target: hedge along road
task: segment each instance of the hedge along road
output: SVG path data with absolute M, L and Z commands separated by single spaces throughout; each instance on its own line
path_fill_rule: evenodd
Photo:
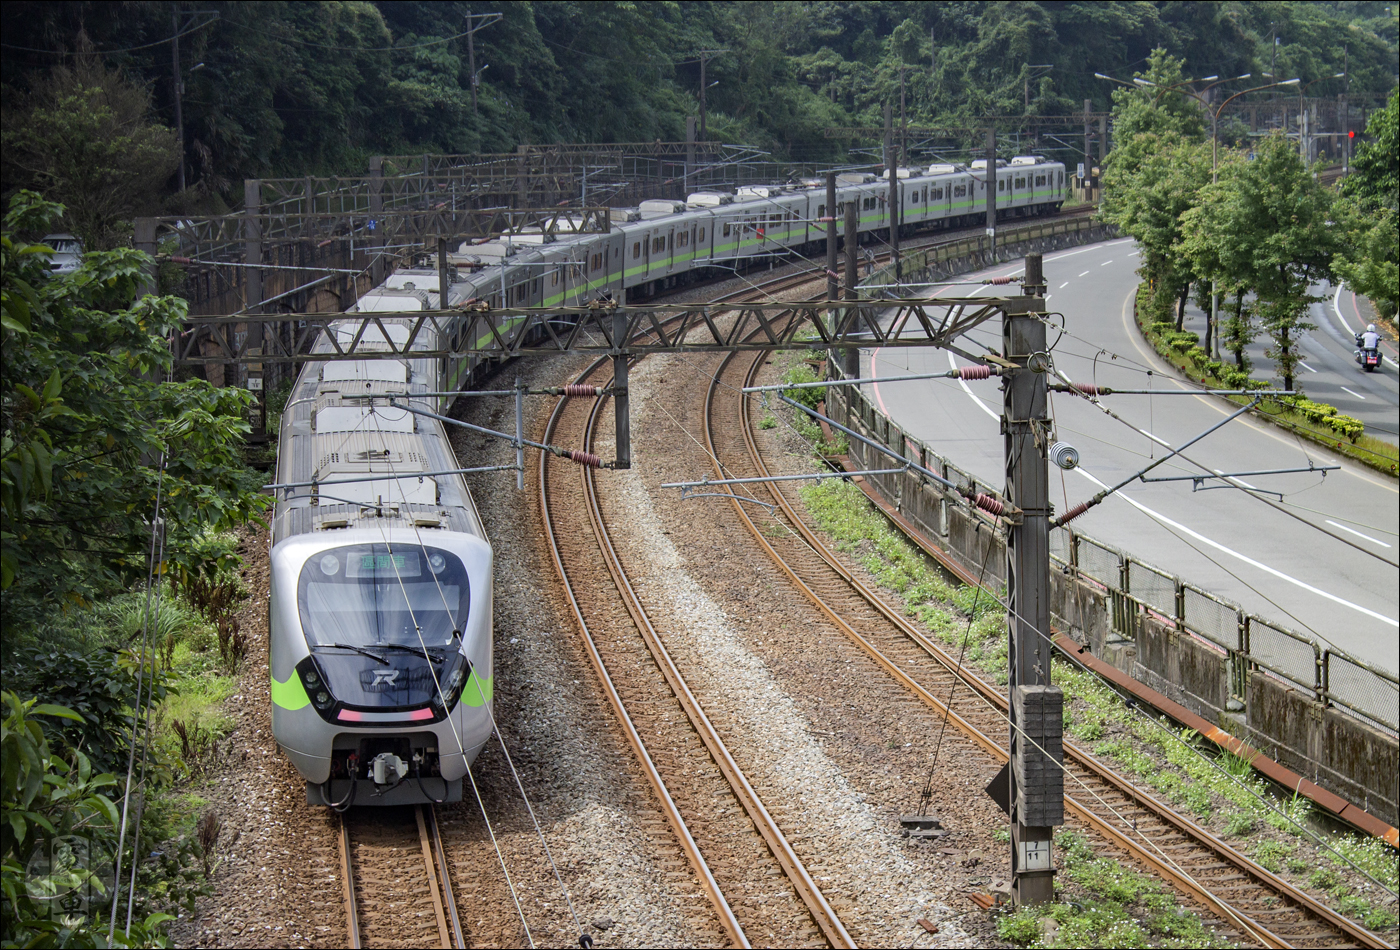
M 1312 635 L 1387 670 L 1396 671 L 1400 608 L 1395 561 L 1399 552 L 1400 493 L 1395 482 L 1258 420 L 1242 417 L 1187 449 L 1186 455 L 1212 471 L 1228 473 L 1340 463 L 1341 471 L 1243 477 L 1242 483 L 1284 494 L 1284 504 L 1300 521 L 1231 486 L 1192 492 L 1192 482 L 1133 483 L 1072 523 L 1076 529 L 1243 606 L 1248 611 Z M 1132 241 L 1122 240 L 1047 255 L 1045 265 L 1049 310 L 1065 313 L 1067 335 L 1049 330 L 1056 367 L 1073 381 L 1133 389 L 1185 389 L 1131 325 L 1138 259 Z M 1204 396 L 1109 396 L 1101 401 L 1132 425 L 1113 420 L 1083 399 L 1059 392 L 1050 399 L 1058 437 L 1080 449 L 1082 466 L 1073 472 L 1051 471 L 1051 501 L 1059 513 L 1141 469 L 1153 459 L 1220 422 L 1233 408 L 1223 398 Z M 993 381 L 928 380 L 878 383 L 866 387 L 868 395 L 908 433 L 991 486 L 1005 483 L 999 420 L 1001 391 Z M 887 349 L 863 352 L 864 375 L 878 377 L 944 371 L 963 362 L 941 349 Z M 1000 323 L 991 321 L 969 335 L 973 346 L 1000 349 Z M 1202 468 L 1174 458 L 1157 467 L 1148 477 L 1201 474 Z M 960 279 L 1019 274 L 1022 264 L 1017 262 Z M 1318 527 L 1349 540 L 1356 548 L 1323 533 Z

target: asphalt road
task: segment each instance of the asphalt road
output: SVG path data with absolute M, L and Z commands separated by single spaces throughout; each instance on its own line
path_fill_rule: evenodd
M 1340 465 L 1338 472 L 1240 476 L 1240 482 L 1283 495 L 1283 512 L 1218 479 L 1216 489 L 1193 491 L 1191 481 L 1134 482 L 1074 522 L 1074 528 L 1243 606 L 1249 611 L 1307 633 L 1393 672 L 1400 668 L 1400 588 L 1395 561 L 1400 550 L 1400 495 L 1396 482 L 1249 417 L 1239 418 L 1156 468 L 1149 477 Z M 1123 388 L 1187 391 L 1132 327 L 1131 304 L 1138 262 L 1132 242 L 1123 240 L 1047 255 L 1045 263 L 1049 305 L 1065 314 L 1065 335 L 1051 334 L 1055 366 L 1071 380 Z M 1144 468 L 1149 462 L 1224 420 L 1236 407 L 1222 398 L 1196 395 L 1113 396 L 1102 399 L 1123 421 L 1114 420 L 1085 399 L 1052 393 L 1051 408 L 1058 436 L 1081 450 L 1081 466 L 1073 472 L 1051 471 L 1051 501 L 1060 512 Z M 1001 396 L 998 381 L 925 380 L 875 383 L 866 390 L 908 432 L 986 483 L 999 486 L 1005 482 L 999 422 Z M 880 377 L 944 370 L 963 362 L 945 350 L 913 348 L 864 351 L 864 375 Z M 1000 347 L 1000 324 L 995 321 L 969 334 L 972 347 Z M 1395 392 L 1394 375 L 1366 374 L 1352 364 L 1360 383 Z M 986 271 L 989 276 L 1020 273 L 1020 262 Z M 1310 346 L 1322 351 L 1327 337 L 1319 330 Z M 1368 396 L 1373 390 L 1345 384 Z
M 1336 406 L 1341 412 L 1361 420 L 1370 435 L 1397 443 L 1397 421 L 1400 417 L 1400 375 L 1395 341 L 1382 338 L 1383 363 L 1380 369 L 1366 373 L 1355 361 L 1354 333 L 1364 329 L 1366 322 L 1359 312 L 1354 292 L 1348 286 L 1336 287 L 1324 284 L 1313 288 L 1313 292 L 1324 299 L 1311 306 L 1310 320 L 1317 329 L 1303 333 L 1300 339 L 1301 364 L 1295 382 L 1309 398 Z M 1254 378 L 1271 379 L 1281 386 L 1281 380 L 1273 375 L 1273 361 L 1264 354 L 1270 342 L 1266 334 L 1261 334 L 1246 350 L 1252 364 Z M 1183 327 L 1205 338 L 1205 313 L 1189 305 Z

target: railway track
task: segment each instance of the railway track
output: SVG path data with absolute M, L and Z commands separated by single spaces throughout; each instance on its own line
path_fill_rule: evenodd
M 609 531 L 608 503 L 599 493 L 593 468 L 562 467 L 544 456 L 539 473 L 540 500 L 552 556 L 584 640 L 584 645 L 609 701 L 656 795 L 670 830 L 698 886 L 714 908 L 719 936 L 735 947 L 778 943 L 806 946 L 854 947 L 854 942 L 690 689 L 680 665 L 671 657 L 641 595 L 634 588 Z M 581 433 L 589 451 L 595 451 L 599 413 L 606 401 L 561 400 L 545 432 L 548 441 L 563 427 Z M 769 292 L 800 285 L 812 277 L 804 272 L 764 284 Z M 579 377 L 579 383 L 606 374 L 601 359 Z
M 1385 941 L 1289 885 L 1068 741 L 1065 745 L 1066 807 L 1075 818 L 1148 867 L 1206 908 L 1241 939 L 1269 947 L 1386 947 Z M 947 713 L 951 722 L 998 763 L 1006 761 L 1006 697 L 962 668 L 890 604 L 855 577 L 800 514 L 778 482 L 748 487 L 771 496 L 790 532 L 760 531 L 739 499 L 731 498 L 731 505 L 756 542 L 814 605 L 864 652 L 933 713 L 933 722 Z M 714 374 L 706 397 L 705 422 L 707 446 L 717 478 L 771 476 L 754 429 L 750 399 L 738 390 L 752 383 L 764 361 L 761 355 L 748 363 L 731 353 Z M 951 711 L 941 698 L 953 696 Z
M 353 810 L 341 815 L 340 844 L 342 891 L 347 923 L 347 947 L 401 948 L 440 947 L 449 950 L 466 946 L 434 808 L 426 806 Z

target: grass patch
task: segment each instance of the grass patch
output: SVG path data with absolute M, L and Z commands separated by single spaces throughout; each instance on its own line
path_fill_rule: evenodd
M 1153 787 L 1158 795 L 1218 833 L 1253 847 L 1257 860 L 1272 871 L 1301 877 L 1324 863 L 1311 848 L 1300 851 L 1299 842 L 1311 813 L 1311 802 L 1300 796 L 1280 796 L 1240 757 L 1227 754 L 1195 733 L 1127 706 L 1122 697 L 1103 680 L 1057 657 L 1052 679 L 1064 689 L 1066 731 L 1100 756 L 1112 759 Z M 965 663 L 1004 684 L 1007 649 L 1004 612 L 991 597 L 973 588 L 949 583 L 922 551 L 900 533 L 853 483 L 833 479 L 806 487 L 800 492 L 817 526 L 829 536 L 834 546 L 862 563 L 884 587 L 901 594 L 906 612 L 956 656 L 966 639 Z M 1393 891 L 1397 885 L 1397 853 L 1378 840 L 1340 832 L 1327 843 L 1345 858 L 1323 851 L 1340 872 L 1351 870 L 1348 860 Z M 1394 912 L 1363 899 L 1350 884 L 1332 898 L 1333 905 L 1376 930 L 1395 927 Z M 1203 946 L 1199 931 L 1163 910 L 1146 926 L 1155 946 Z M 1049 946 L 1071 946 L 1081 932 L 1077 926 L 1059 929 Z M 1108 867 L 1084 868 L 1079 873 L 1107 888 Z M 1112 922 L 1103 918 L 1099 935 L 1112 929 Z M 1017 934 L 1025 932 L 1020 923 L 1007 923 Z M 1033 940 L 1042 938 L 1037 915 Z
M 1061 852 L 1063 889 L 1060 893 L 1061 902 L 1041 907 L 1024 907 L 997 920 L 998 936 L 1012 944 L 1042 948 L 1136 948 L 1159 947 L 1201 948 L 1223 946 L 1196 915 L 1178 905 L 1174 896 L 1152 879 L 1111 859 L 1097 857 L 1083 834 L 1065 830 L 1055 837 Z M 1064 900 L 1072 889 L 1074 900 Z

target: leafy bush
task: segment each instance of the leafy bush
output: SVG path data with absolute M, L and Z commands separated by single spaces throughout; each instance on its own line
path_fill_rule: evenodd
M 1358 419 L 1346 415 L 1338 414 L 1328 418 L 1327 423 L 1333 430 L 1354 443 L 1364 433 L 1364 424 Z
M 821 388 L 784 389 L 784 395 L 815 410 L 826 396 Z M 811 383 L 819 381 L 817 375 L 810 365 L 805 362 L 799 362 L 792 365 L 784 375 L 784 382 L 791 384 Z
M 7 684 L 20 694 L 38 697 L 39 701 L 66 708 L 75 715 L 40 720 L 51 741 L 67 745 L 90 760 L 99 771 L 123 771 L 129 747 L 132 710 L 136 703 L 139 660 L 133 653 L 104 650 L 88 654 L 66 650 L 46 651 L 31 649 L 17 651 L 7 674 Z M 164 673 L 155 669 L 154 696 L 160 702 L 170 689 Z M 152 670 L 148 665 L 146 681 L 149 685 Z

